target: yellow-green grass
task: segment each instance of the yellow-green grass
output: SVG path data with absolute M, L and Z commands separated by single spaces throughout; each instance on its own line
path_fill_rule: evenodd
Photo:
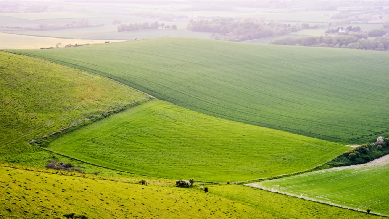
M 177 179 L 183 178 L 185 179 L 192 178 L 203 181 L 235 181 L 255 179 L 303 171 L 313 168 L 330 160 L 349 148 L 339 144 L 280 131 L 216 118 L 185 109 L 160 100 L 153 100 L 75 131 L 56 140 L 49 145 L 49 149 L 55 152 L 103 166 L 147 175 Z
M 351 168 L 320 171 L 281 179 L 261 182 L 253 185 L 290 194 L 291 195 L 302 196 L 306 198 L 353 208 L 358 209 L 365 210 L 369 209 L 373 212 L 389 215 L 389 191 L 386 189 L 389 185 L 388 179 L 389 173 L 389 165 L 380 166 L 360 167 Z
M 57 47 L 62 48 L 70 44 L 74 45 L 77 44 L 94 44 L 105 43 L 107 40 L 92 40 L 72 39 L 68 39 L 49 37 L 41 37 L 21 35 L 4 33 L 0 33 L 0 49 L 36 49 L 53 47 L 55 48 Z M 113 42 L 119 42 L 117 41 L 110 41 Z
M 242 186 L 209 186 L 209 193 L 204 193 L 196 187 L 192 189 L 183 189 L 172 187 L 172 183 L 161 186 L 153 185 L 144 186 L 120 179 L 98 177 L 87 175 L 30 168 L 0 165 L 0 218 L 61 218 L 65 215 L 85 216 L 89 218 L 180 218 L 184 217 L 195 218 L 335 218 L 379 218 L 374 216 L 286 196 Z
M 18 163 L 17 157 L 23 160 L 21 153 L 30 152 L 37 150 L 27 143 L 33 139 L 37 139 L 70 126 L 76 126 L 100 117 L 114 111 L 148 100 L 149 96 L 126 86 L 105 78 L 96 75 L 92 76 L 84 72 L 33 58 L 21 56 L 0 52 L 0 142 L 0 160 L 11 160 Z
M 114 79 L 162 99 L 196 111 L 223 118 L 338 142 L 357 143 L 371 142 L 379 135 L 389 135 L 388 123 L 389 119 L 388 112 L 389 102 L 383 100 L 389 95 L 387 67 L 389 63 L 389 54 L 380 52 L 347 50 L 328 48 L 309 48 L 235 43 L 195 39 L 166 38 L 102 45 L 45 51 L 15 51 L 32 56 L 39 57 L 106 76 Z
M 109 180 L 96 179 L 76 174 L 75 176 L 63 175 L 54 171 L 50 173 L 23 170 L 0 166 L 0 218 L 65 218 L 62 216 L 73 213 L 77 216 L 85 216 L 89 218 L 132 218 L 136 217 L 145 218 L 223 218 L 227 217 L 240 218 L 249 218 L 268 217 L 268 214 L 228 199 L 205 193 L 198 189 L 186 189 L 163 186 L 145 186 Z
M 335 219 L 346 218 L 382 218 L 377 216 L 369 215 L 365 213 L 358 212 L 340 208 L 318 203 L 293 197 L 287 196 L 282 194 L 278 194 L 258 189 L 243 186 L 233 185 L 231 186 L 213 186 L 209 188 L 210 193 L 250 206 L 260 211 L 270 215 L 271 218 L 310 218 L 308 219 L 316 218 L 320 219 L 325 218 L 331 218 Z

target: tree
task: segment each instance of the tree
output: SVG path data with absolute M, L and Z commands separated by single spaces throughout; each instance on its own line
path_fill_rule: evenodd
M 165 23 L 161 23 L 160 26 L 162 29 L 163 29 L 165 25 L 163 24 Z
M 376 29 L 378 30 L 373 30 L 369 31 L 369 37 L 381 37 L 385 35 L 386 33 L 386 31 L 384 30 Z
M 165 28 L 166 29 L 170 29 L 170 25 L 166 25 Z
M 173 25 L 172 24 L 171 29 L 176 30 L 177 30 L 177 26 L 176 25 Z

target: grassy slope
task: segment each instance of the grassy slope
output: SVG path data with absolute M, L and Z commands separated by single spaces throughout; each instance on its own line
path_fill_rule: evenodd
M 144 186 L 126 183 L 114 180 L 105 180 L 79 174 L 71 176 L 65 173 L 58 173 L 54 171 L 44 172 L 30 171 L 0 166 L 0 194 L 7 194 L 0 196 L 0 217 L 9 218 L 13 217 L 20 218 L 62 218 L 63 215 L 73 213 L 77 216 L 85 215 L 89 218 L 132 218 L 136 217 L 147 218 L 180 218 L 184 217 L 197 218 L 329 218 L 374 218 L 373 216 L 306 201 L 295 198 L 249 188 L 241 186 L 218 186 L 210 188 L 210 193 L 206 194 L 196 189 L 182 189 L 164 186 Z
M 84 215 L 90 218 L 132 218 L 136 217 L 147 218 L 180 218 L 184 217 L 195 218 L 205 218 L 210 217 L 219 218 L 233 215 L 234 218 L 250 218 L 265 217 L 269 215 L 251 207 L 209 194 L 205 194 L 199 190 L 183 189 L 172 187 L 144 186 L 107 180 L 102 180 L 71 176 L 49 173 L 22 170 L 5 167 L 0 167 L 0 195 L 0 217 L 9 218 L 13 217 L 20 218 L 58 218 L 65 214 L 74 213 L 78 216 Z
M 36 139 L 72 125 L 80 124 L 88 118 L 92 118 L 100 116 L 108 111 L 120 109 L 129 104 L 149 99 L 147 95 L 102 77 L 90 75 L 84 72 L 44 61 L 0 52 L 0 131 L 0 161 L 21 162 L 29 156 L 23 157 L 21 153 L 35 151 L 28 143 L 32 139 Z
M 338 142 L 357 143 L 371 142 L 378 135 L 389 135 L 387 110 L 389 102 L 381 101 L 389 95 L 387 71 L 389 54 L 381 52 L 318 48 L 305 48 L 220 42 L 208 40 L 167 38 L 163 39 L 149 40 L 46 51 L 17 51 L 28 55 L 40 57 L 93 72 L 110 77 L 160 98 L 193 110 L 228 119 L 272 128 Z
M 299 195 L 303 194 L 304 196 L 322 201 L 330 202 L 341 205 L 365 210 L 369 208 L 374 212 L 377 212 L 389 215 L 389 191 L 385 188 L 389 187 L 389 183 L 387 179 L 389 175 L 389 166 L 374 167 L 355 168 L 339 170 L 328 170 L 315 172 L 286 178 L 259 183 L 260 186 Z
M 325 162 L 349 148 L 339 144 L 255 126 L 230 121 L 209 116 L 195 112 L 158 100 L 154 100 L 85 127 L 56 140 L 49 145 L 48 149 L 83 160 L 101 165 L 142 174 L 172 178 L 194 178 L 198 180 L 219 181 L 232 181 L 253 179 L 278 175 L 306 170 L 312 168 Z
M 234 186 L 214 186 L 209 189 L 210 193 L 215 194 L 220 196 L 255 208 L 270 215 L 275 218 L 319 218 L 317 219 L 326 218 L 331 218 L 335 219 L 346 218 L 381 218 L 377 216 L 368 215 L 364 213 L 357 212 L 330 206 L 280 194 L 278 194 L 249 187 L 233 185 Z

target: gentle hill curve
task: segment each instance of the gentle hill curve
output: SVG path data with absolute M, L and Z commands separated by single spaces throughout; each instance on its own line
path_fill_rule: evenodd
M 38 169 L 34 171 L 0 165 L 0 194 L 7 194 L 0 196 L 0 217 L 9 218 L 64 218 L 64 214 L 71 218 L 119 218 L 183 218 L 187 217 L 194 218 L 379 218 L 373 216 L 307 201 L 241 186 L 216 186 L 210 187 L 210 193 L 205 193 L 197 189 L 186 189 L 167 186 L 146 186 L 121 182 L 117 180 L 79 174 L 73 174 L 54 171 L 44 172 Z
M 188 178 L 205 181 L 241 181 L 292 173 L 311 169 L 330 160 L 349 148 L 340 144 L 275 130 L 221 119 L 199 113 L 159 100 L 153 100 L 82 128 L 53 141 L 48 147 L 52 151 L 103 166 L 136 173 L 173 179 Z
M 383 163 L 376 162 L 366 165 L 359 165 L 329 169 L 276 180 L 266 181 L 252 185 L 298 196 L 302 195 L 307 198 L 324 202 L 365 210 L 369 209 L 373 212 L 389 215 L 389 191 L 386 189 L 389 185 L 388 179 L 389 173 L 389 166 L 387 161 L 387 157 L 378 160 Z
M 0 194 L 8 194 L 0 196 L 0 218 L 65 218 L 64 215 L 74 214 L 73 218 L 80 218 L 84 216 L 88 218 L 179 218 L 187 217 L 194 218 L 221 218 L 233 215 L 234 218 L 255 218 L 262 217 L 269 218 L 270 215 L 254 208 L 214 195 L 205 194 L 199 190 L 177 188 L 173 187 L 145 186 L 100 179 L 84 178 L 81 174 L 74 176 L 63 175 L 55 172 L 48 173 L 23 170 L 0 166 Z
M 14 51 L 32 56 L 39 57 L 99 74 L 114 79 L 162 99 L 196 111 L 227 119 L 286 131 L 336 142 L 359 143 L 371 142 L 378 135 L 389 135 L 389 118 L 388 113 L 389 102 L 383 100 L 389 95 L 387 67 L 389 63 L 389 53 L 337 49 L 292 47 L 235 43 L 208 40 L 173 38 L 147 40 L 65 49 L 42 51 Z
M 93 76 L 84 72 L 37 59 L 0 52 L 0 142 L 0 161 L 18 162 L 16 157 L 21 153 L 36 150 L 27 143 L 33 139 L 37 139 L 70 126 L 75 126 L 102 116 L 114 111 L 123 109 L 127 106 L 143 102 L 149 99 L 148 95 L 116 82 L 99 76 Z

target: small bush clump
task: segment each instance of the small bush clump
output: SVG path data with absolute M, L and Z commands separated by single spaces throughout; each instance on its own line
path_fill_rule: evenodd
M 189 181 L 183 180 L 177 180 L 176 183 L 176 187 L 188 188 L 193 186 L 194 182 L 194 179 L 190 179 Z
M 75 167 L 74 165 L 70 163 L 66 163 L 54 161 L 49 161 L 49 164 L 45 166 L 47 167 L 45 168 L 58 170 L 71 171 L 76 171 L 80 173 L 84 173 L 85 172 L 81 169 L 75 169 Z

